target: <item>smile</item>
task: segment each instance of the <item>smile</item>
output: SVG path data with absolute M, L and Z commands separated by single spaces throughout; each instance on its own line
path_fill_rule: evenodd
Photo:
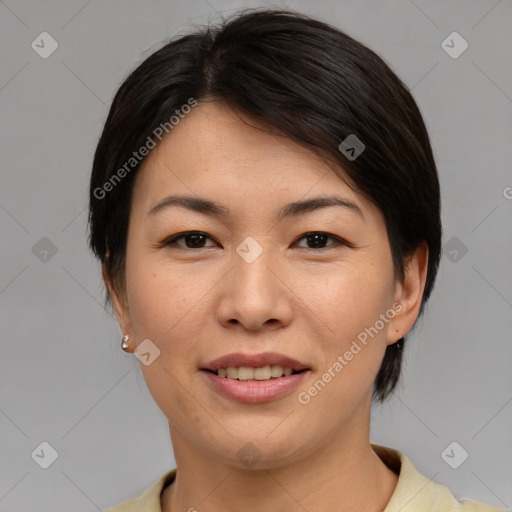
M 297 360 L 288 356 L 274 352 L 267 352 L 258 354 L 236 353 L 227 354 L 212 361 L 200 369 L 208 385 L 217 393 L 228 399 L 248 403 L 260 403 L 278 399 L 292 392 L 311 371 L 309 367 Z
M 217 369 L 217 375 L 220 377 L 224 377 L 230 379 L 244 381 L 265 381 L 291 375 L 298 372 L 294 371 L 291 367 L 283 367 L 279 365 L 267 365 L 265 366 L 255 368 L 246 366 L 222 368 Z

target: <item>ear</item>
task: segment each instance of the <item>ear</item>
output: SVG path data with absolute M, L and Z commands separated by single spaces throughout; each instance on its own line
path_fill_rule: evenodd
M 405 265 L 403 282 L 398 281 L 396 285 L 394 298 L 395 300 L 394 304 L 399 303 L 401 305 L 395 308 L 397 312 L 395 316 L 389 323 L 387 338 L 387 344 L 390 345 L 396 342 L 411 330 L 418 316 L 421 305 L 427 274 L 429 252 L 427 243 L 424 240 L 409 257 Z
M 133 332 L 130 314 L 125 291 L 117 291 L 114 286 L 112 278 L 106 264 L 103 262 L 102 269 L 102 274 L 104 282 L 108 290 L 112 303 L 122 334 L 129 334 Z

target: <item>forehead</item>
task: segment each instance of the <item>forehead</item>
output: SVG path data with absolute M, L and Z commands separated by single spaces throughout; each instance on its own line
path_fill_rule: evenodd
M 373 205 L 358 194 L 340 177 L 345 175 L 343 169 L 333 172 L 333 165 L 311 151 L 288 138 L 268 132 L 264 126 L 218 102 L 199 104 L 175 126 L 147 156 L 137 176 L 134 195 L 137 202 L 142 201 L 146 207 L 170 193 L 228 198 L 230 203 L 243 205 L 259 203 L 282 202 L 324 194 L 341 194 L 357 203 L 362 209 L 372 214 Z

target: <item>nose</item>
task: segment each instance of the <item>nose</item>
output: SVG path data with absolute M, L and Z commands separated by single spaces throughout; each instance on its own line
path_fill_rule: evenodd
M 277 263 L 270 250 L 263 250 L 255 260 L 245 259 L 236 252 L 232 257 L 232 269 L 219 286 L 220 296 L 217 309 L 217 319 L 223 326 L 232 328 L 233 324 L 239 325 L 245 329 L 251 331 L 266 329 L 276 330 L 289 324 L 293 316 L 293 293 L 287 284 L 287 279 L 282 265 Z

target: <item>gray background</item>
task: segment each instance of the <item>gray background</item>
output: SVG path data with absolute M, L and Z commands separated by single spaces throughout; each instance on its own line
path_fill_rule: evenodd
M 0 372 L 0 511 L 98 511 L 138 494 L 175 465 L 165 418 L 153 401 L 143 381 L 137 360 L 120 350 L 120 332 L 116 322 L 102 309 L 103 295 L 99 266 L 86 246 L 87 190 L 93 152 L 115 91 L 131 69 L 172 36 L 237 9 L 271 4 L 264 2 L 198 0 L 183 2 L 157 1 L 24 1 L 0 0 L 1 67 L 0 72 L 1 159 L 0 222 L 2 236 L 0 276 L 1 331 Z M 511 0 L 460 1 L 380 0 L 344 2 L 294 0 L 290 7 L 334 24 L 379 53 L 412 90 L 429 129 L 441 178 L 445 252 L 428 312 L 409 338 L 402 384 L 394 398 L 372 413 L 372 441 L 402 450 L 424 475 L 448 486 L 459 499 L 470 498 L 503 507 L 512 508 L 512 374 L 510 370 L 512 319 L 511 231 L 512 187 L 512 69 L 510 60 L 512 9 Z M 30 46 L 42 31 L 48 31 L 60 46 L 51 56 L 43 60 Z M 455 60 L 442 49 L 441 42 L 455 30 L 469 43 L 469 48 Z M 453 470 L 440 455 L 455 440 L 470 454 L 467 461 Z M 45 471 L 30 455 L 45 440 L 58 452 L 58 459 Z M 50 244 L 43 237 L 50 239 L 58 252 L 43 253 Z

